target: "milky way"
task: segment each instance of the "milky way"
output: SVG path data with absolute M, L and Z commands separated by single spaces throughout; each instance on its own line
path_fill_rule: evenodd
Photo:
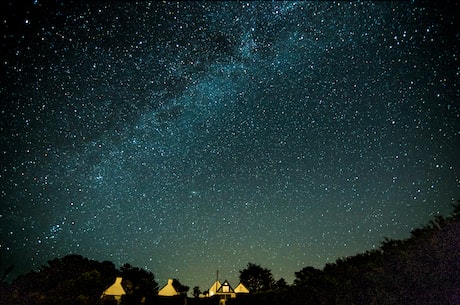
M 2 10 L 1 129 L 0 263 L 2 270 L 14 263 L 16 275 L 39 267 L 51 259 L 73 253 L 118 264 L 130 263 L 153 272 L 161 285 L 172 277 L 191 287 L 210 288 L 216 272 L 236 285 L 239 271 L 250 261 L 271 269 L 276 279 L 283 277 L 291 284 L 295 272 L 307 266 L 321 267 L 342 257 L 377 248 L 384 237 L 402 238 L 437 215 L 450 213 L 452 203 L 460 198 L 458 51 L 458 23 L 449 7 L 417 2 L 210 2 L 70 3 L 34 1 L 22 8 L 11 2 Z

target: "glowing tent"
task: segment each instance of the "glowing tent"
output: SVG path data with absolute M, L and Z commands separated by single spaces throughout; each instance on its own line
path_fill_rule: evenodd
M 117 303 L 118 305 L 122 299 L 120 298 L 127 293 L 125 291 L 121 284 L 122 280 L 122 277 L 116 277 L 115 283 L 113 284 L 104 291 L 101 297 L 101 298 L 110 297 L 108 298 L 113 297 Z
M 220 281 L 216 280 L 210 288 L 209 287 L 208 293 L 209 297 L 210 297 L 216 294 L 217 290 L 219 289 L 221 285 Z
M 158 295 L 161 296 L 174 296 L 178 295 L 178 293 L 174 287 L 173 284 L 173 279 L 168 279 L 168 283 L 162 288 L 159 290 Z
M 234 290 L 234 292 L 238 294 L 239 293 L 249 293 L 249 290 L 241 283 L 239 283 L 237 287 Z

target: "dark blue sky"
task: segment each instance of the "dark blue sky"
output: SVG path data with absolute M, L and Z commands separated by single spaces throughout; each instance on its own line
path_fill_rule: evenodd
M 291 284 L 295 272 L 307 266 L 320 267 L 341 257 L 373 249 L 386 237 L 398 239 L 408 237 L 411 230 L 424 224 L 437 215 L 450 213 L 452 203 L 460 198 L 458 51 L 458 22 L 449 6 L 417 2 L 206 2 L 74 3 L 64 4 L 37 0 L 22 8 L 13 3 L 5 4 L 2 17 L 1 130 L 0 264 L 3 269 L 14 262 L 16 274 L 38 267 L 53 258 L 75 253 L 99 260 L 110 260 L 117 264 L 128 263 L 153 271 L 161 285 L 169 278 L 178 278 L 183 284 L 208 289 L 214 280 L 215 271 L 236 285 L 239 271 L 250 261 L 271 269 L 276 279 L 283 277 Z

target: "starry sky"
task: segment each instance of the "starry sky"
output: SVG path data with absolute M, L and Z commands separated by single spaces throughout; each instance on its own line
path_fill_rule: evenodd
M 452 203 L 460 198 L 460 141 L 458 21 L 453 12 L 454 3 L 406 2 L 153 2 L 55 1 L 33 0 L 20 5 L 10 0 L 2 4 L 1 35 L 0 185 L 0 268 L 15 264 L 13 276 L 39 267 L 51 259 L 73 253 L 94 259 L 112 261 L 118 266 L 126 262 L 153 272 L 161 287 L 168 278 L 177 278 L 185 285 L 207 289 L 214 281 L 217 268 L 221 279 L 228 279 L 235 287 L 239 273 L 250 261 L 270 269 L 276 279 L 282 277 L 292 284 L 294 273 L 309 265 L 320 268 L 338 258 L 377 248 L 384 237 L 401 239 L 437 215 L 449 215 Z

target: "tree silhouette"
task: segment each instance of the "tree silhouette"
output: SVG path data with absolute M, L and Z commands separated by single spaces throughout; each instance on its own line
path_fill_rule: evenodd
M 201 292 L 198 286 L 195 286 L 193 289 L 193 296 L 196 298 L 198 298 L 201 293 Z
M 274 287 L 275 290 L 280 290 L 284 289 L 288 287 L 288 285 L 285 279 L 283 278 L 281 278 L 275 282 Z
M 259 292 L 267 291 L 273 289 L 275 285 L 275 282 L 271 270 L 252 263 L 248 263 L 247 267 L 244 269 L 239 271 L 240 273 L 240 282 L 244 284 L 249 290 L 249 291 L 254 293 Z
M 425 305 L 446 304 L 460 304 L 460 261 L 458 257 L 460 246 L 460 201 L 454 207 L 454 212 L 448 217 L 437 216 L 425 226 L 412 230 L 410 238 L 402 240 L 393 240 L 386 238 L 379 248 L 349 257 L 340 258 L 334 263 L 327 264 L 322 270 L 311 267 L 306 267 L 295 273 L 296 278 L 293 285 L 281 290 L 265 290 L 260 293 L 249 295 L 245 298 L 229 300 L 229 304 L 236 305 L 256 305 L 260 304 L 285 305 L 318 305 L 333 304 L 378 305 L 421 304 Z M 247 269 L 239 272 L 243 275 L 253 273 L 260 268 L 254 268 L 253 264 L 249 264 Z M 252 286 L 240 277 L 241 280 L 248 288 Z
M 176 291 L 181 295 L 186 295 L 189 290 L 189 287 L 181 284 L 179 280 L 177 279 L 173 279 L 173 283 L 172 284 Z
M 113 280 L 117 272 L 113 263 L 107 262 L 102 263 L 82 257 L 81 255 L 69 255 L 60 259 L 58 258 L 48 261 L 47 265 L 43 266 L 37 271 L 33 271 L 18 277 L 12 283 L 10 289 L 11 292 L 9 300 L 4 304 L 83 304 L 95 304 L 99 299 L 102 292 Z
M 307 286 L 312 284 L 319 280 L 319 278 L 323 275 L 322 271 L 313 267 L 306 267 L 299 271 L 300 272 L 295 272 L 295 276 L 294 285 L 301 286 Z
M 334 263 L 328 264 L 321 270 L 311 267 L 306 267 L 295 273 L 294 285 L 287 286 L 285 280 L 274 281 L 271 271 L 258 265 L 250 263 L 240 273 L 240 281 L 253 293 L 233 299 L 228 300 L 228 304 L 243 305 L 303 305 L 354 304 L 358 305 L 439 304 L 460 304 L 460 261 L 458 257 L 460 246 L 460 202 L 458 202 L 452 214 L 448 217 L 437 216 L 425 226 L 412 230 L 410 238 L 403 240 L 385 239 L 378 249 L 339 259 Z M 146 304 L 164 304 L 154 295 L 158 289 L 153 274 L 125 263 L 118 271 L 112 262 L 99 262 L 85 258 L 79 255 L 69 255 L 62 258 L 53 259 L 37 270 L 19 276 L 10 284 L 0 281 L 0 304 L 17 305 L 50 305 L 59 304 L 80 305 L 101 304 L 100 296 L 104 290 L 112 284 L 116 276 L 121 275 L 124 279 L 122 283 L 128 295 L 122 298 L 122 304 L 140 304 L 144 300 Z M 182 305 L 188 289 L 176 279 L 172 282 L 177 291 L 183 295 L 171 300 Z M 191 304 L 214 304 L 216 300 L 211 298 L 191 300 Z M 193 287 L 194 296 L 199 295 L 199 287 Z
M 123 279 L 122 283 L 125 289 L 126 294 L 123 298 L 123 304 L 139 304 L 143 298 L 151 298 L 157 294 L 158 288 L 158 284 L 154 278 L 154 274 L 137 267 L 133 267 L 133 266 L 129 264 L 125 264 L 120 268 L 120 272 Z

